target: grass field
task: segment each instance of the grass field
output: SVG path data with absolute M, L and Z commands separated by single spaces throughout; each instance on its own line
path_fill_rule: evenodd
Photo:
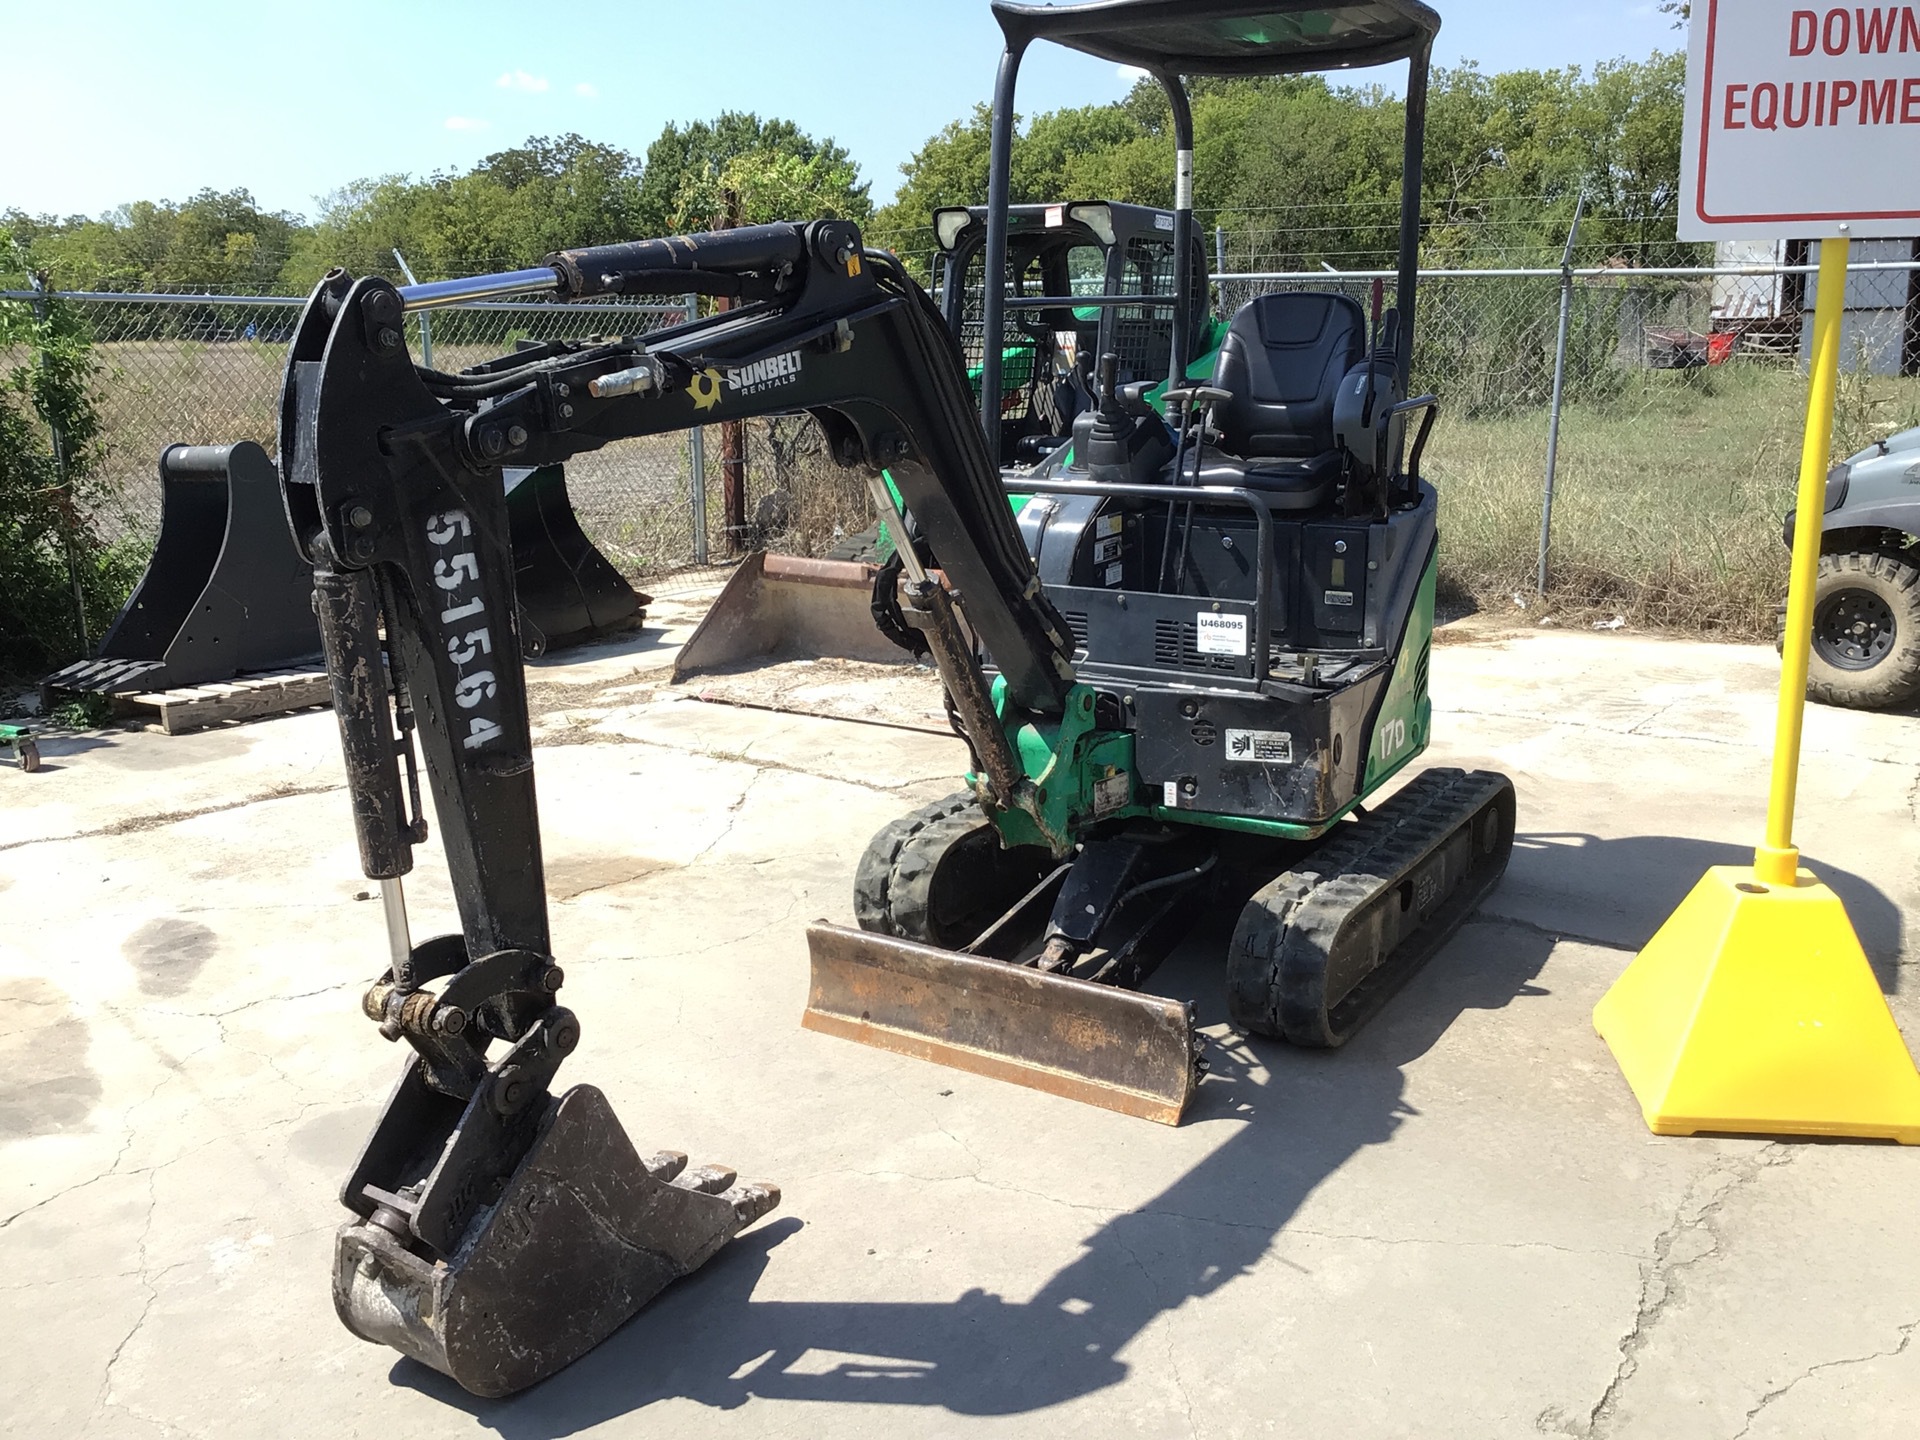
M 1604 402 L 1570 403 L 1563 418 L 1555 494 L 1549 590 L 1544 610 L 1532 601 L 1548 426 L 1543 409 L 1495 419 L 1454 420 L 1441 413 L 1425 468 L 1441 495 L 1441 584 L 1451 600 L 1518 614 L 1514 593 L 1526 597 L 1530 617 L 1552 614 L 1571 623 L 1622 615 L 1631 626 L 1745 639 L 1771 637 L 1774 607 L 1785 595 L 1788 555 L 1781 541 L 1782 516 L 1792 504 L 1806 400 L 1806 378 L 1785 367 L 1738 364 L 1703 370 L 1641 373 L 1626 394 Z M 1920 420 L 1920 380 L 1848 375 L 1842 381 L 1834 449 L 1841 456 Z
M 1737 638 L 1770 636 L 1773 606 L 1784 596 L 1787 554 L 1780 542 L 1781 517 L 1791 502 L 1805 400 L 1805 378 L 1787 367 L 1737 364 L 1700 370 L 1634 372 L 1624 392 L 1605 401 L 1572 402 L 1563 420 L 1547 606 L 1532 604 L 1547 425 L 1543 406 L 1495 418 L 1460 418 L 1443 407 L 1425 467 L 1442 495 L 1441 584 L 1452 603 L 1516 613 L 1515 592 L 1527 597 L 1529 619 L 1551 614 L 1570 624 L 1622 615 L 1631 626 Z M 102 343 L 109 472 L 126 497 L 129 529 L 150 530 L 159 516 L 154 460 L 163 445 L 257 439 L 271 446 L 284 350 L 269 344 L 157 341 Z M 690 562 L 692 519 L 686 496 L 687 442 L 675 437 L 617 445 L 573 462 L 569 484 L 587 532 L 623 568 L 641 579 Z M 810 451 L 758 428 L 749 443 L 748 516 L 780 547 L 821 554 L 839 529 L 860 530 L 870 519 L 861 485 Z M 1920 420 L 1920 380 L 1843 378 L 1835 451 L 1842 454 Z M 708 442 L 708 525 L 716 555 L 722 547 L 717 433 Z M 778 486 L 789 493 L 772 517 L 759 512 L 767 494 Z M 447 346 L 440 363 L 458 365 L 482 354 Z

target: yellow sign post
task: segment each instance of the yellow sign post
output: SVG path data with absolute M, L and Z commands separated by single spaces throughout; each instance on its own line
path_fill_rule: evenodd
M 1610 1047 L 1655 1134 L 1712 1132 L 1872 1137 L 1920 1145 L 1920 1078 L 1838 896 L 1800 865 L 1792 834 L 1827 468 L 1832 437 L 1849 242 L 1844 238 L 1822 241 L 1806 429 L 1801 460 L 1775 749 L 1765 837 L 1753 865 L 1711 868 L 1595 1008 L 1594 1025 Z

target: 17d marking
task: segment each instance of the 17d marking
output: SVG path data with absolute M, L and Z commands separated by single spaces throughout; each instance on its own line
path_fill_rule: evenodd
M 497 693 L 497 679 L 491 669 L 466 668 L 494 651 L 489 627 L 483 623 L 447 638 L 447 656 L 456 668 L 455 702 L 461 709 L 476 712 L 468 719 L 469 732 L 463 739 L 464 749 L 477 750 L 504 734 L 503 729 L 489 713 Z M 443 592 L 445 605 L 439 619 L 449 627 L 466 620 L 485 620 L 485 600 L 478 592 L 465 599 L 466 592 L 477 589 L 480 576 L 477 554 L 471 550 L 460 550 L 434 559 L 434 584 Z M 472 536 L 471 520 L 463 510 L 452 510 L 429 517 L 425 534 L 434 549 L 447 553 Z

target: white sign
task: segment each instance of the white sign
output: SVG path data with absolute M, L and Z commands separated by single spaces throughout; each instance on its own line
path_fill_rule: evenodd
M 1245 614 L 1196 612 L 1196 650 L 1203 655 L 1244 657 L 1248 655 L 1248 623 Z
M 1225 757 L 1230 760 L 1255 763 L 1289 765 L 1293 762 L 1293 752 L 1290 732 L 1238 729 L 1230 728 L 1225 731 Z
M 1682 240 L 1920 235 L 1920 35 L 1920 5 L 1810 6 L 1804 0 L 1693 0 L 1678 234 Z

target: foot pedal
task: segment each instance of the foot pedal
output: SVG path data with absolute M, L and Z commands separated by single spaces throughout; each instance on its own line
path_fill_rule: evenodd
M 379 1205 L 373 1218 L 344 1225 L 337 1236 L 334 1282 L 335 1308 L 348 1329 L 365 1340 L 391 1347 L 449 1376 L 471 1393 L 488 1399 L 512 1394 L 559 1371 L 603 1340 L 673 1281 L 699 1268 L 745 1227 L 775 1209 L 781 1195 L 771 1184 L 736 1184 L 733 1171 L 716 1165 L 687 1170 L 685 1155 L 669 1152 L 642 1160 L 600 1090 L 583 1084 L 559 1098 L 543 1131 L 492 1206 L 479 1208 L 450 1258 L 428 1259 L 391 1204 Z

